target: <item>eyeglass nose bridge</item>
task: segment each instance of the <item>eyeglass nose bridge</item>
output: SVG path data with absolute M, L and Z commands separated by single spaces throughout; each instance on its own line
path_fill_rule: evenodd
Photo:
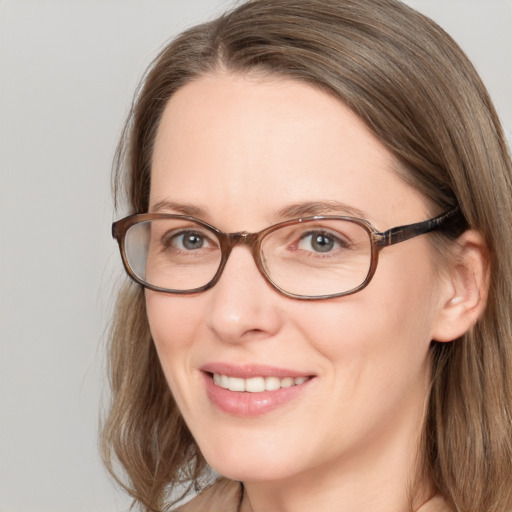
M 259 246 L 262 233 L 251 233 L 244 231 L 243 232 L 225 233 L 218 234 L 220 240 L 222 253 L 221 262 L 219 267 L 215 275 L 208 285 L 207 289 L 213 287 L 219 280 L 227 263 L 232 250 L 236 245 L 243 245 L 247 246 L 251 253 L 254 261 L 259 272 L 268 283 L 274 286 L 265 271 L 259 250 Z
M 257 244 L 258 240 L 258 233 L 251 233 L 245 231 L 241 232 L 229 233 L 226 234 L 227 246 L 231 249 L 237 245 L 246 245 L 252 248 Z

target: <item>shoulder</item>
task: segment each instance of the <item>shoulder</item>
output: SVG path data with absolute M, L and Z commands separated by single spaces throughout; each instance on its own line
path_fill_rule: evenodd
M 220 478 L 200 493 L 200 494 L 184 505 L 176 509 L 175 512 L 236 512 L 239 508 L 243 493 L 241 483 L 236 481 L 231 480 L 224 478 Z

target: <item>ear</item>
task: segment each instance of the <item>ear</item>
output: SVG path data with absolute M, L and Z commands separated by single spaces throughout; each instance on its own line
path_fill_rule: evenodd
M 486 307 L 490 277 L 488 249 L 482 237 L 477 231 L 467 230 L 456 241 L 453 250 L 454 254 L 441 278 L 444 283 L 437 320 L 435 324 L 432 339 L 442 342 L 448 342 L 457 339 L 469 330 L 476 322 Z

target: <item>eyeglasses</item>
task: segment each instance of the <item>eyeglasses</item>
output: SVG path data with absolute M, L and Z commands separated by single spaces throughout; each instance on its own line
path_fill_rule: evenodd
M 238 232 L 225 233 L 205 222 L 190 216 L 158 213 L 135 214 L 113 223 L 111 232 L 119 245 L 124 267 L 133 280 L 151 290 L 176 294 L 190 294 L 204 291 L 214 286 L 220 277 L 232 250 L 236 245 L 247 245 L 261 274 L 279 292 L 289 297 L 308 300 L 332 298 L 355 293 L 368 285 L 376 270 L 380 249 L 435 230 L 443 229 L 462 217 L 457 208 L 434 218 L 421 222 L 392 228 L 384 232 L 377 231 L 367 220 L 343 216 L 315 216 L 282 222 L 268 227 L 257 233 Z

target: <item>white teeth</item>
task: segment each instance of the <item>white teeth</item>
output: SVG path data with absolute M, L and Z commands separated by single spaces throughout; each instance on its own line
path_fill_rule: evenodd
M 290 387 L 294 385 L 295 383 L 295 379 L 291 377 L 288 377 L 281 380 L 281 387 Z
M 229 377 L 225 375 L 220 375 L 220 381 L 219 385 L 224 388 L 229 389 Z
M 262 377 L 257 377 L 253 378 L 250 378 L 245 380 L 245 391 L 255 393 L 265 391 L 265 379 Z
M 296 385 L 300 385 L 307 381 L 308 377 L 298 377 L 300 378 L 286 377 L 281 379 L 277 377 L 255 377 L 246 379 L 226 376 L 227 375 L 213 374 L 213 380 L 216 385 L 223 388 L 232 391 L 257 393 L 265 391 L 271 391 L 283 388 L 287 388 Z
M 228 377 L 229 381 L 228 388 L 231 391 L 245 391 L 245 382 L 243 378 Z
M 276 390 L 280 388 L 281 386 L 281 381 L 279 378 L 275 377 L 266 377 L 265 380 L 265 389 L 268 391 Z

